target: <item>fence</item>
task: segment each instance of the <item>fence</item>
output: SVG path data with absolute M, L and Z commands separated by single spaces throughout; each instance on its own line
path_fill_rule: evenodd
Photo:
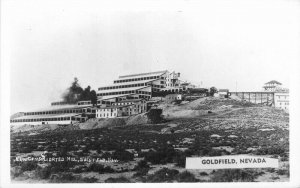
M 269 106 L 274 106 L 274 92 L 230 92 L 230 95 L 233 96 L 233 95 L 237 96 L 243 100 L 254 103 L 259 104 L 261 104 Z

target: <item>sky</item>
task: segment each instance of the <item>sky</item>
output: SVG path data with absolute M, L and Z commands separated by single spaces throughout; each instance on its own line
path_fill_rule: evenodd
M 164 70 L 176 71 L 181 73 L 181 78 L 202 87 L 228 88 L 232 91 L 261 91 L 263 84 L 271 80 L 276 80 L 289 87 L 290 64 L 299 62 L 300 17 L 299 12 L 300 2 L 291 0 L 270 0 L 192 1 L 188 0 L 182 1 L 125 1 L 59 0 L 3 0 L 2 5 L 2 28 L 6 59 L 10 65 L 10 82 L 11 113 L 30 110 L 48 106 L 54 101 L 60 101 L 62 95 L 76 76 L 82 88 L 89 85 L 96 91 L 98 87 L 112 84 L 114 79 L 121 75 Z

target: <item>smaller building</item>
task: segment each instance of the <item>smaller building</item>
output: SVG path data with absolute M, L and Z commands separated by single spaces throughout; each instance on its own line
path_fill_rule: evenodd
M 228 98 L 229 93 L 229 89 L 219 89 L 218 94 L 220 98 Z
M 87 100 L 89 101 L 78 101 L 77 105 L 92 105 L 91 100 Z
M 266 83 L 265 83 L 263 87 L 265 91 L 269 91 L 273 92 L 277 90 L 278 89 L 280 85 L 283 85 L 281 83 L 275 80 L 271 80 L 273 81 L 270 81 Z
M 277 94 L 277 91 L 274 95 L 274 105 L 277 109 L 278 108 L 288 111 L 289 109 L 289 93 L 287 92 L 278 92 Z
M 182 94 L 168 94 L 167 96 L 166 94 L 165 101 L 171 103 L 169 102 L 182 101 Z
M 132 99 L 130 100 L 124 100 L 117 102 L 114 103 L 110 106 L 103 106 L 99 107 L 96 111 L 96 118 L 113 118 L 127 116 L 134 115 L 146 112 L 147 110 L 147 104 L 145 100 L 143 99 Z
M 96 110 L 96 118 L 113 118 L 120 117 L 124 115 L 123 111 L 125 111 L 125 108 L 128 106 L 110 106 L 108 107 L 101 107 Z
M 89 118 L 94 118 L 95 116 L 96 111 L 91 104 L 81 104 L 82 101 L 80 101 L 76 104 L 71 104 L 64 102 L 53 102 L 50 107 L 48 107 L 32 111 L 26 112 L 20 112 L 16 114 L 12 115 L 10 121 L 11 125 L 31 125 L 54 124 L 72 124 L 76 122 L 81 122 L 85 121 Z

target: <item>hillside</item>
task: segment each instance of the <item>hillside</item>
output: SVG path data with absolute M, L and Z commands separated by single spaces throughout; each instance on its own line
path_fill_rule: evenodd
M 254 127 L 273 127 L 275 126 L 284 128 L 288 128 L 289 114 L 282 110 L 271 107 L 263 106 L 247 102 L 234 99 L 224 99 L 213 97 L 206 97 L 193 101 L 180 104 L 171 104 L 163 102 L 158 103 L 158 108 L 163 109 L 163 116 L 166 120 L 181 124 L 181 125 L 176 128 L 184 127 L 189 127 L 193 130 L 196 129 L 206 129 L 223 126 L 223 128 Z M 43 125 L 33 126 L 29 125 L 17 126 L 11 126 L 11 132 L 36 132 L 53 130 L 70 129 L 94 129 L 108 127 L 115 127 L 133 125 L 151 124 L 146 112 L 138 115 L 120 118 L 98 119 L 94 118 L 82 123 L 71 125 L 60 126 L 56 125 Z M 183 125 L 190 124 L 186 126 Z
M 166 118 L 170 119 L 177 118 L 194 118 L 202 116 L 211 113 L 211 115 L 242 108 L 255 107 L 259 105 L 257 105 L 252 103 L 231 99 L 224 99 L 213 97 L 204 97 L 191 102 L 186 103 L 177 105 L 164 103 L 159 103 L 158 107 L 163 109 L 163 114 Z
M 127 118 L 105 119 L 92 119 L 86 122 L 71 126 L 46 125 L 33 127 L 32 131 L 28 131 L 30 127 L 24 127 L 24 134 L 11 134 L 11 157 L 32 155 L 38 156 L 44 151 L 48 151 L 48 156 L 71 156 L 77 159 L 81 157 L 102 158 L 115 158 L 121 161 L 117 163 L 95 163 L 91 162 L 57 163 L 46 163 L 41 167 L 36 163 L 24 163 L 12 162 L 12 177 L 14 181 L 19 182 L 26 180 L 38 181 L 42 179 L 48 182 L 67 182 L 71 179 L 78 178 L 78 181 L 91 182 L 116 182 L 120 180 L 130 182 L 168 182 L 163 175 L 173 172 L 180 173 L 171 180 L 175 182 L 180 182 L 182 177 L 189 176 L 184 182 L 207 182 L 214 181 L 227 177 L 224 181 L 288 181 L 289 175 L 289 114 L 281 110 L 266 106 L 262 106 L 231 99 L 208 98 L 210 97 L 179 105 L 162 103 L 158 105 L 164 109 L 164 114 L 169 116 L 162 122 L 150 125 L 147 113 Z M 240 155 L 260 155 L 279 159 L 279 169 L 241 169 L 243 176 L 237 176 L 241 172 L 231 169 L 226 171 L 220 170 L 189 170 L 186 174 L 185 163 L 186 157 L 195 156 L 207 156 Z

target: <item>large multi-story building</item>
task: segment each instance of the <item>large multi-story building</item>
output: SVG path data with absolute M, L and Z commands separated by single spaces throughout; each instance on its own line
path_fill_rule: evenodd
M 191 84 L 179 80 L 180 73 L 166 71 L 161 71 L 138 74 L 119 76 L 119 78 L 113 81 L 113 84 L 98 88 L 97 97 L 97 108 L 92 106 L 91 101 L 80 101 L 76 104 L 69 104 L 65 102 L 55 102 L 51 103 L 51 106 L 45 109 L 36 110 L 31 112 L 18 113 L 11 117 L 11 125 L 22 125 L 27 124 L 31 125 L 44 124 L 71 124 L 75 122 L 85 121 L 88 117 L 105 118 L 109 118 L 133 115 L 146 112 L 147 110 L 147 102 L 153 95 L 155 93 L 162 91 L 170 91 L 175 93 L 187 90 Z
M 112 105 L 108 106 L 102 106 L 96 109 L 96 118 L 111 118 L 129 116 L 134 115 L 146 112 L 147 108 L 147 104 L 145 100 L 146 99 L 134 99 L 130 100 L 125 100 L 114 103 Z
M 152 97 L 153 93 L 158 92 L 163 90 L 167 90 L 175 92 L 180 92 L 187 88 L 182 86 L 181 83 L 182 83 L 179 79 L 181 73 L 170 72 L 166 70 L 165 71 L 161 71 L 129 75 L 119 76 L 119 78 L 113 81 L 113 84 L 106 86 L 100 87 L 97 94 L 98 100 L 98 105 L 110 105 L 116 102 L 129 99 L 141 99 L 139 98 L 149 99 Z
M 70 104 L 63 102 L 55 102 L 51 103 L 51 106 L 49 107 L 28 112 L 22 112 L 16 113 L 19 115 L 13 115 L 10 121 L 12 126 L 13 125 L 29 125 L 52 124 L 71 124 L 77 122 L 85 121 L 88 117 L 92 117 L 96 114 L 96 110 L 92 105 L 90 101 L 80 101 L 76 104 Z

